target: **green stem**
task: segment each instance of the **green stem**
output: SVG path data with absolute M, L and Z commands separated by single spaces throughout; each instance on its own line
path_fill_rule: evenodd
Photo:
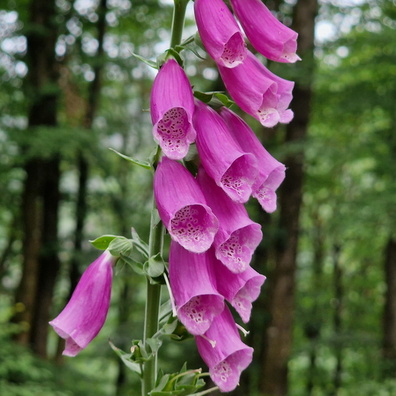
M 184 24 L 186 9 L 189 0 L 174 0 L 174 5 L 172 25 L 172 31 L 170 47 L 173 48 L 181 43 L 182 35 Z
M 157 284 L 151 284 L 149 279 L 147 279 L 146 305 L 145 312 L 144 335 L 143 343 L 146 344 L 146 340 L 154 336 L 158 330 L 159 316 L 161 293 L 161 285 Z M 153 257 L 158 253 L 162 253 L 164 229 L 162 223 L 159 219 L 156 213 L 155 203 L 154 202 L 151 218 L 151 222 L 149 246 L 149 257 Z M 157 369 L 157 355 L 154 355 L 151 359 L 144 364 L 142 384 L 142 396 L 147 396 L 150 391 L 154 388 L 156 379 Z

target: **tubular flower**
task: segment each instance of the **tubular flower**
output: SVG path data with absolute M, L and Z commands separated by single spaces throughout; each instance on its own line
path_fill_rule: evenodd
M 243 36 L 237 23 L 232 14 L 222 0 L 195 0 L 194 5 L 195 17 L 200 37 L 206 49 L 211 57 L 218 63 L 225 67 L 232 68 L 243 62 L 246 57 L 246 47 Z
M 250 42 L 255 49 L 270 60 L 286 63 L 293 63 L 301 59 L 296 55 L 298 34 L 291 29 L 287 27 L 278 20 L 264 4 L 261 0 L 231 0 L 232 7 L 244 30 Z
M 277 198 L 275 192 L 285 178 L 285 166 L 269 154 L 249 126 L 237 115 L 224 106 L 219 113 L 226 123 L 231 133 L 243 150 L 253 153 L 260 165 L 258 170 L 259 174 L 253 187 L 253 197 L 257 198 L 263 209 L 270 213 L 276 211 L 276 202 Z
M 190 333 L 194 335 L 201 335 L 205 333 L 210 326 L 214 318 L 221 313 L 224 307 L 224 299 L 216 289 L 214 276 L 211 268 L 208 263 L 206 254 L 198 254 L 192 253 L 186 250 L 176 242 L 171 242 L 169 261 L 169 274 L 171 289 L 175 302 L 177 313 L 179 319 Z
M 273 127 L 279 122 L 286 123 L 290 122 L 293 117 L 293 112 L 288 107 L 292 99 L 292 90 L 294 86 L 294 82 L 283 79 L 270 72 L 252 53 L 248 52 L 248 55 L 244 62 L 235 68 L 231 69 L 223 67 L 219 65 L 219 70 L 227 90 L 240 108 L 260 121 L 261 124 L 266 127 Z
M 229 392 L 235 389 L 238 384 L 241 372 L 248 367 L 252 360 L 253 352 L 253 348 L 247 346 L 241 340 L 236 326 L 230 311 L 226 306 L 224 311 L 214 319 L 211 326 L 204 336 L 196 336 L 196 342 L 200 355 L 208 367 L 211 378 L 222 392 Z
M 186 249 L 192 252 L 201 253 L 207 250 L 212 244 L 216 233 L 218 229 L 218 221 L 211 209 L 206 203 L 204 196 L 199 186 L 191 173 L 179 163 L 164 157 L 157 167 L 154 177 L 154 194 L 160 217 L 172 238 L 179 243 Z
M 192 119 L 194 107 L 192 90 L 188 79 L 184 71 L 174 59 L 169 59 L 160 69 L 154 81 L 151 94 L 150 108 L 153 125 L 153 136 L 162 149 L 165 155 L 172 159 L 178 160 L 184 158 L 188 151 L 190 143 L 195 141 L 196 133 L 192 125 Z
M 244 272 L 236 274 L 230 271 L 221 264 L 214 255 L 212 249 L 210 249 L 207 254 L 214 272 L 216 280 L 216 287 L 218 291 L 236 310 L 238 312 L 244 323 L 248 322 L 250 318 L 252 307 L 252 303 L 259 297 L 261 286 L 264 284 L 266 277 L 260 274 L 251 267 L 249 265 Z
M 68 303 L 61 313 L 53 320 L 49 323 L 54 329 L 58 335 L 66 340 L 65 350 L 63 351 L 63 355 L 70 356 L 75 356 L 90 343 L 99 332 L 103 326 L 108 312 L 110 301 L 113 270 L 112 268 L 116 260 L 107 250 L 89 266 L 83 274 Z
M 201 162 L 207 173 L 224 191 L 230 198 L 236 202 L 243 203 L 249 199 L 252 191 L 252 186 L 255 181 L 257 173 L 257 162 L 255 157 L 250 153 L 244 152 L 236 143 L 230 134 L 226 125 L 222 119 L 212 108 L 196 100 L 196 108 L 193 119 L 194 125 L 197 131 L 197 139 L 196 143 Z
M 218 187 L 215 183 L 207 174 L 203 168 L 200 168 L 197 178 L 199 184 L 205 196 L 207 204 L 210 206 L 219 221 L 219 230 L 215 237 L 214 244 L 216 257 L 232 272 L 238 273 L 246 270 L 251 260 L 254 251 L 260 242 L 262 238 L 261 226 L 250 219 L 246 210 L 243 204 L 234 202 L 225 193 L 222 189 Z

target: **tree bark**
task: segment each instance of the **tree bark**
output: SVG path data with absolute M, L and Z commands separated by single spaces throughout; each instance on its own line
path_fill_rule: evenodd
M 302 151 L 286 157 L 285 164 L 288 170 L 285 181 L 280 190 L 279 204 L 280 210 L 280 224 L 281 233 L 284 237 L 280 240 L 275 248 L 275 256 L 276 266 L 270 280 L 270 311 L 271 319 L 265 335 L 265 341 L 266 349 L 264 353 L 261 392 L 266 395 L 277 396 L 283 396 L 287 394 L 288 388 L 288 373 L 287 364 L 291 353 L 292 341 L 295 280 L 296 260 L 299 231 L 299 217 L 302 198 L 304 156 Z M 287 126 L 285 144 L 300 142 L 301 144 L 306 135 L 309 121 L 312 92 L 314 33 L 314 26 L 318 5 L 317 0 L 299 0 L 294 7 L 293 24 L 293 29 L 299 33 L 299 41 L 298 52 L 303 59 L 303 65 L 299 65 L 303 70 L 302 76 L 296 84 L 292 106 L 294 113 L 294 120 Z
M 23 324 L 23 331 L 16 336 L 17 341 L 24 344 L 30 345 L 35 352 L 42 356 L 46 356 L 46 341 L 47 331 L 40 323 L 49 319 L 49 310 L 55 278 L 59 267 L 59 261 L 57 255 L 58 241 L 57 236 L 59 200 L 60 157 L 56 154 L 48 159 L 36 157 L 28 159 L 24 168 L 26 174 L 24 185 L 22 214 L 23 220 L 24 241 L 23 256 L 23 272 L 19 287 L 16 294 L 17 312 L 12 321 Z M 34 134 L 41 127 L 57 127 L 57 109 L 58 95 L 57 82 L 58 76 L 55 55 L 55 46 L 57 37 L 55 20 L 56 12 L 54 0 L 32 0 L 30 7 L 30 28 L 27 37 L 28 49 L 26 58 L 29 70 L 25 87 L 31 102 L 28 118 L 28 129 L 26 133 Z M 28 152 L 28 147 L 24 147 L 25 151 Z
M 385 262 L 384 262 L 386 290 L 385 295 L 385 303 L 383 315 L 383 343 L 382 347 L 383 367 L 383 373 L 384 377 L 389 377 L 394 378 L 396 371 L 396 239 L 389 237 L 385 250 Z

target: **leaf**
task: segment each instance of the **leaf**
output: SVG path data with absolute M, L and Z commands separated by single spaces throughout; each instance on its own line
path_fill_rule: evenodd
M 123 262 L 131 267 L 133 271 L 139 275 L 145 275 L 145 271 L 143 269 L 143 264 L 137 262 L 131 258 L 122 254 L 120 256 L 120 261 Z
M 159 253 L 158 254 L 150 258 L 144 265 L 144 269 L 148 276 L 152 278 L 156 278 L 160 276 L 164 273 L 165 269 L 165 265 L 164 261 Z
M 124 364 L 131 370 L 139 374 L 140 375 L 142 375 L 141 367 L 138 363 L 131 360 L 131 354 L 124 351 L 115 346 L 110 340 L 109 343 L 114 352 L 119 356 Z
M 123 154 L 119 152 L 112 148 L 108 148 L 112 151 L 124 159 L 128 161 L 145 169 L 151 170 L 152 168 L 151 164 L 149 162 L 137 160 Z
M 158 69 L 158 65 L 157 62 L 150 60 L 132 52 L 132 55 L 139 60 L 151 67 L 155 69 Z
M 94 240 L 90 240 L 89 242 L 96 248 L 102 250 L 106 250 L 110 244 L 117 236 L 113 235 L 104 235 L 99 237 Z

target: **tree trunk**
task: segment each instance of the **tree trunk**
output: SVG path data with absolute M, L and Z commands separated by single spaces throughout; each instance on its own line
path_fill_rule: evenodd
M 42 356 L 46 356 L 46 341 L 47 331 L 40 322 L 45 320 L 46 326 L 49 319 L 49 307 L 51 303 L 53 286 L 59 266 L 57 254 L 57 231 L 59 200 L 60 160 L 57 154 L 48 159 L 31 158 L 26 162 L 22 212 L 24 237 L 23 262 L 23 272 L 19 287 L 16 294 L 17 312 L 12 321 L 23 324 L 23 331 L 16 336 L 17 341 L 30 345 L 35 352 Z M 55 57 L 56 29 L 55 0 L 32 0 L 30 7 L 30 28 L 27 37 L 28 49 L 26 58 L 29 71 L 25 87 L 32 103 L 28 115 L 28 133 L 34 134 L 39 127 L 57 127 L 57 100 L 58 96 L 57 83 L 58 76 Z
M 383 344 L 382 348 L 383 366 L 383 373 L 384 377 L 394 378 L 396 371 L 396 241 L 394 238 L 390 237 L 385 249 L 385 280 L 386 286 L 385 299 L 385 303 L 383 315 Z
M 292 343 L 295 278 L 296 260 L 299 229 L 299 216 L 302 199 L 303 175 L 303 164 L 304 156 L 301 152 L 286 157 L 285 164 L 288 170 L 285 181 L 281 187 L 279 200 L 280 214 L 280 228 L 284 237 L 277 245 L 275 249 L 276 266 L 270 280 L 270 310 L 271 320 L 265 335 L 265 341 L 266 349 L 264 355 L 261 389 L 261 393 L 273 396 L 282 396 L 287 394 L 288 388 L 288 374 L 287 365 L 291 353 Z M 301 79 L 296 84 L 292 106 L 294 113 L 294 119 L 287 127 L 285 144 L 291 143 L 302 142 L 306 135 L 309 120 L 312 91 L 311 87 L 313 70 L 314 26 L 318 5 L 316 0 L 298 0 L 294 8 L 293 27 L 299 34 L 299 48 L 298 52 L 303 59 Z

